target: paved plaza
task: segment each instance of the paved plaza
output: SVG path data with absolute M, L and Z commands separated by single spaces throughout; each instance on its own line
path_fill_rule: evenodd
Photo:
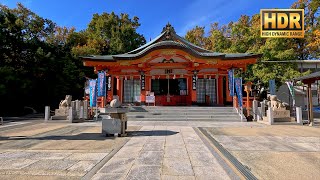
M 137 136 L 132 137 L 128 143 L 93 177 L 93 179 L 160 179 L 227 179 L 236 178 L 234 174 L 228 174 L 229 169 L 220 162 L 217 159 L 208 149 L 192 127 L 178 126 L 143 126 L 140 130 Z
M 215 147 L 210 140 L 196 127 L 201 127 L 207 132 L 244 165 L 250 171 L 259 179 L 319 179 L 320 175 L 318 170 L 320 166 L 320 127 L 292 126 L 269 126 L 252 122 L 224 122 L 160 121 L 128 121 L 129 137 L 105 137 L 101 135 L 101 122 L 90 122 L 74 124 L 62 123 L 43 123 L 43 121 L 23 121 L 0 126 L 0 179 L 140 179 L 243 179 L 242 175 Z
M 247 166 L 258 179 L 320 179 L 320 130 L 319 126 L 315 127 L 292 125 L 276 125 L 274 126 L 268 126 L 258 127 L 254 126 L 250 127 L 222 127 L 218 128 L 214 127 L 209 128 L 205 128 L 212 136 L 216 140 L 233 155 L 244 165 Z

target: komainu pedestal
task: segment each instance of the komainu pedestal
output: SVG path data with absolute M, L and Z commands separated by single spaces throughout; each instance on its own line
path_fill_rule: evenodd
M 289 122 L 294 121 L 294 118 L 290 117 L 290 110 L 287 110 L 285 104 L 278 100 L 276 95 L 272 95 L 270 96 L 270 100 L 268 103 L 268 110 L 269 108 L 272 112 L 272 123 L 281 122 Z M 269 121 L 267 116 L 263 117 L 264 122 L 265 121 Z

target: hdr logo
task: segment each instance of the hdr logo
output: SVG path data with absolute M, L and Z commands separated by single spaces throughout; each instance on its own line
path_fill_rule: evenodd
M 261 23 L 261 37 L 279 37 L 300 38 L 304 38 L 304 10 L 302 9 L 261 9 L 260 13 Z

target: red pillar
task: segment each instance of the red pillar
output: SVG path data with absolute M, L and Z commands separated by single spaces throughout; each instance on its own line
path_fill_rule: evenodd
M 122 95 L 123 97 L 122 93 L 123 95 L 123 89 L 122 91 L 123 87 L 123 78 L 121 77 L 119 78 L 117 78 L 117 82 L 118 80 L 117 84 L 118 88 L 117 86 L 117 93 L 119 97 L 120 102 L 122 102 L 123 99 Z
M 218 84 L 217 89 L 217 95 L 218 93 L 217 104 L 219 105 L 223 105 L 223 77 L 225 76 L 218 75 L 217 79 L 216 77 L 217 81 L 217 86 Z

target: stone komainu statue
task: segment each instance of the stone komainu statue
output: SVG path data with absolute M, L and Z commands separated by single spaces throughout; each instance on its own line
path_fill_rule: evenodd
M 286 108 L 285 104 L 283 103 L 279 100 L 278 99 L 276 95 L 272 95 L 270 96 L 271 108 L 274 110 L 285 110 Z
M 66 95 L 64 100 L 61 101 L 59 105 L 59 107 L 70 107 L 71 105 L 72 96 L 70 95 Z

